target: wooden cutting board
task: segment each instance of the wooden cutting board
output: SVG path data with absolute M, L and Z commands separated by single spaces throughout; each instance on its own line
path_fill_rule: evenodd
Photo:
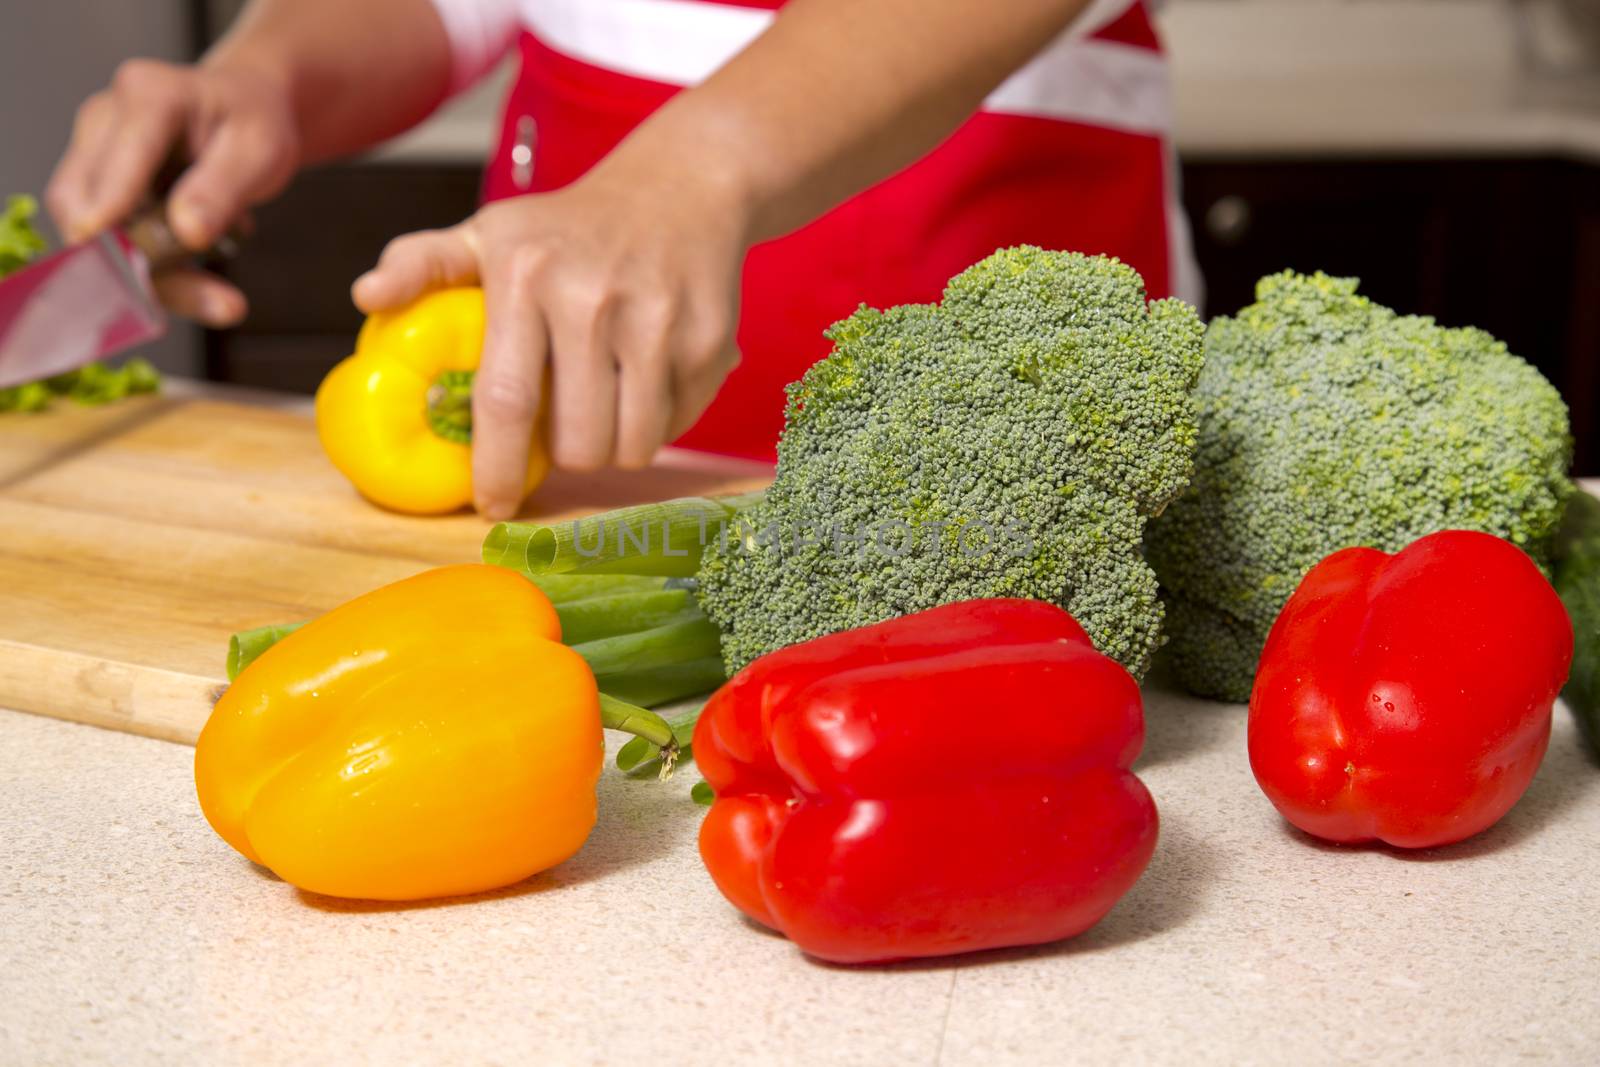
M 419 519 L 384 512 L 361 500 L 322 455 L 306 403 L 179 382 L 163 394 L 92 409 L 60 402 L 49 413 L 0 415 L 0 706 L 192 744 L 226 678 L 223 665 L 228 636 L 240 629 L 307 618 L 380 585 L 439 564 L 476 560 L 488 523 L 471 514 Z M 764 484 L 771 472 L 763 466 L 670 450 L 649 471 L 553 476 L 524 510 L 524 518 L 563 518 L 647 500 L 742 491 Z

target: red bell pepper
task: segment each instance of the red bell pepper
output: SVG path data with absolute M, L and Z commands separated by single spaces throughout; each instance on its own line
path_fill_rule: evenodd
M 1555 591 L 1526 554 L 1506 541 L 1478 532 L 1446 531 L 1424 537 L 1392 556 L 1371 548 L 1349 548 L 1330 555 L 1306 575 L 1269 632 L 1249 703 L 1248 744 L 1252 770 L 1269 799 L 1292 824 L 1315 836 L 1346 844 L 1376 840 L 1411 849 L 1460 841 L 1492 825 L 1516 803 L 1537 771 L 1550 737 L 1552 705 L 1568 674 L 1573 650 L 1573 628 Z
M 1157 813 L 1149 793 L 1129 769 L 1144 741 L 1140 689 L 1120 664 L 1098 653 L 1072 616 L 1052 605 L 1026 600 L 993 599 L 957 603 L 777 651 L 750 664 L 710 699 L 693 735 L 695 759 L 717 796 L 700 832 L 700 853 L 719 890 L 746 915 L 787 935 L 810 955 L 837 962 L 884 961 L 1050 941 L 1080 933 L 1100 919 L 1143 872 L 1156 843 Z

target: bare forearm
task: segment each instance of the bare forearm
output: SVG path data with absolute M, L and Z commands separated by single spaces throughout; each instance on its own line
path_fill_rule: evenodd
M 450 50 L 445 30 L 430 0 L 253 0 L 226 36 L 201 60 L 204 66 L 245 68 L 276 81 L 289 95 L 300 132 L 302 162 L 311 162 L 363 149 L 415 125 L 445 98 L 450 78 Z
M 956 128 L 1001 81 L 1035 54 L 1088 6 L 1089 0 L 1036 0 L 1024 4 L 990 0 L 791 0 L 769 31 L 700 87 L 679 95 L 621 147 L 623 155 L 653 154 L 670 159 L 692 145 L 697 158 L 687 164 L 720 170 L 732 194 L 744 197 L 751 216 L 751 239 L 760 240 L 789 231 L 920 157 Z

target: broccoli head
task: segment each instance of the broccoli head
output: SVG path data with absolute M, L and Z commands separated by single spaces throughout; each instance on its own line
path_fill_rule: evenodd
M 1177 493 L 1189 477 L 1197 430 L 1190 395 L 1200 365 L 1202 327 L 1193 309 L 1174 299 L 1148 304 L 1140 275 L 1114 259 L 1020 247 L 998 252 L 952 279 L 940 304 L 859 310 L 827 331 L 835 349 L 790 387 L 775 482 L 724 539 L 710 544 L 699 573 L 701 604 L 722 630 L 724 656 L 730 671 L 775 648 L 958 600 L 1006 595 L 1052 601 L 1072 612 L 1100 649 L 1140 675 L 1159 642 L 1163 607 L 1141 547 L 1145 521 Z
M 1170 660 L 1179 682 L 1198 695 L 1246 701 L 1268 629 L 1306 571 L 1336 549 L 1362 544 L 1394 552 L 1420 536 L 1445 528 L 1480 530 L 1511 540 L 1543 562 L 1571 489 L 1566 475 L 1571 446 L 1566 408 L 1556 390 L 1532 367 L 1481 330 L 1444 328 L 1428 317 L 1402 316 L 1357 294 L 1357 280 L 1285 272 L 1260 281 L 1255 304 L 1211 323 L 1205 338 L 1205 364 L 1195 391 L 1201 433 L 1192 483 L 1150 527 L 1148 551 L 1169 602 Z

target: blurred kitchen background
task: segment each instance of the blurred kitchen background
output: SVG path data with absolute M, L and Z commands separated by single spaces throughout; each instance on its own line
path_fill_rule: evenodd
M 1562 388 L 1572 408 L 1582 473 L 1600 474 L 1600 0 L 1169 0 L 1159 17 L 1173 58 L 1184 193 L 1209 289 L 1208 313 L 1229 312 L 1250 301 L 1255 278 L 1286 266 L 1357 275 L 1371 297 L 1402 310 L 1430 314 L 1449 324 L 1476 324 L 1500 336 Z M 363 159 L 305 173 L 280 200 L 258 211 L 258 231 L 242 256 L 226 268 L 252 298 L 250 319 L 226 334 L 179 328 L 155 356 L 166 370 L 221 380 L 309 392 L 350 345 L 360 320 L 346 297 L 348 284 L 396 233 L 455 222 L 473 209 L 506 71 L 502 71 L 406 137 Z M 128 55 L 190 59 L 227 27 L 243 0 L 18 0 L 0 45 L 0 191 L 40 191 L 67 137 L 74 108 Z

